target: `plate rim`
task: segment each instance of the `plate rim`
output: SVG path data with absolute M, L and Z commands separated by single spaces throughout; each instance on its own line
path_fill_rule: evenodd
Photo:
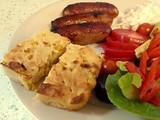
M 43 11 L 47 11 L 45 10 L 49 8 L 47 7 L 51 7 L 55 5 L 60 4 L 65 1 L 66 1 L 68 0 L 61 0 L 56 2 L 55 2 L 45 7 L 44 7 L 31 15 L 27 18 L 22 23 L 15 32 L 9 44 L 9 46 L 8 50 L 12 48 L 14 46 L 12 42 L 17 38 L 17 34 L 19 33 L 20 29 L 22 29 L 22 26 L 25 26 L 26 22 L 30 20 L 34 15 L 41 14 L 40 12 Z M 22 92 L 28 91 L 26 92 L 28 92 L 27 95 L 30 94 L 32 96 L 36 94 L 31 92 L 33 91 L 29 91 L 22 86 L 21 86 L 14 81 L 13 80 L 9 80 L 11 84 L 12 88 L 18 97 L 18 98 L 23 105 L 25 106 L 26 110 L 28 110 L 35 118 L 40 119 L 42 118 L 37 117 L 37 113 L 33 113 L 33 111 L 27 106 L 29 105 L 24 104 L 24 101 L 21 96 L 20 97 L 18 92 L 17 94 L 17 91 L 15 87 L 17 87 L 23 90 Z M 100 1 L 96 0 L 90 0 L 90 2 L 95 1 L 99 1 L 97 2 L 102 1 L 106 1 L 104 0 L 98 0 Z M 60 110 L 62 109 L 54 108 L 55 109 L 58 111 L 62 111 Z M 70 1 L 74 1 L 75 2 L 79 0 L 70 0 Z M 45 105 L 42 103 L 37 102 L 39 103 L 37 104 L 43 104 L 42 106 L 43 106 Z M 87 105 L 85 108 L 89 106 L 94 106 L 90 104 L 91 105 Z M 89 1 L 87 0 L 81 0 L 84 1 Z M 50 108 L 49 109 L 52 107 L 48 106 L 46 106 Z M 111 1 L 115 1 L 113 0 L 108 0 Z M 88 117 L 87 120 L 90 120 Z M 32 104 L 35 105 L 35 103 Z M 67 112 L 69 111 L 64 111 L 66 112 Z M 68 1 L 69 4 L 69 0 Z M 35 34 L 34 32 L 33 34 Z M 34 103 L 34 100 L 33 101 Z M 63 111 L 65 110 L 62 110 Z

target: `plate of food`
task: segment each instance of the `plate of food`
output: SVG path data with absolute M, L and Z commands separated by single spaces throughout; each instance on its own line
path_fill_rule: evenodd
M 160 53 L 160 22 L 160 13 L 157 13 L 160 4 L 158 1 L 134 0 L 117 1 L 109 0 L 63 0 L 44 8 L 31 16 L 19 27 L 11 41 L 8 52 L 4 57 L 1 63 L 6 73 L 11 80 L 11 84 L 18 97 L 30 112 L 39 120 L 55 120 L 59 119 L 74 120 L 110 120 L 108 119 L 117 120 L 137 120 L 152 119 L 156 120 L 160 119 L 159 110 L 160 112 L 160 100 L 159 96 L 160 88 L 159 82 L 160 74 Z

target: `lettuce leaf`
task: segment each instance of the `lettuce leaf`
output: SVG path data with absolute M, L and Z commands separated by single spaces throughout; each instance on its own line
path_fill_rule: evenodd
M 153 29 L 150 34 L 150 37 L 153 38 L 154 37 L 153 33 L 156 28 L 157 30 L 155 31 L 160 32 L 160 22 L 159 22 L 155 24 Z
M 122 72 L 118 70 L 116 74 L 112 75 L 109 75 L 106 82 L 105 87 L 107 91 L 108 97 L 113 104 L 119 108 L 123 110 L 140 116 L 146 118 L 154 120 L 160 120 L 160 107 L 158 107 L 146 102 L 142 102 L 138 100 L 130 100 L 125 97 L 122 93 L 120 88 L 118 84 L 118 80 L 120 79 L 123 74 L 124 76 L 124 72 Z
M 126 63 L 129 61 L 123 62 L 125 61 L 117 61 L 116 64 L 121 71 L 127 71 L 126 67 Z
M 142 81 L 141 76 L 139 74 L 135 73 L 126 73 L 125 75 L 121 76 L 122 77 L 118 80 L 118 84 L 121 89 L 122 92 L 124 96 L 128 99 L 133 100 L 138 99 L 139 91 L 138 93 L 138 88 L 140 88 Z

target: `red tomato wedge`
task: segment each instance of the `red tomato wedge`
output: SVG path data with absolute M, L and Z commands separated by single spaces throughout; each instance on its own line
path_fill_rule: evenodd
M 134 31 L 130 29 L 114 29 L 113 31 L 112 29 L 111 37 L 115 40 L 121 41 L 126 43 L 130 43 L 139 45 L 143 44 L 146 40 L 147 38 L 140 34 L 135 31 Z
M 103 73 L 107 74 L 105 73 L 110 74 L 111 74 L 116 72 L 118 68 L 115 61 L 110 59 L 104 59 L 102 63 L 101 71 L 102 75 Z
M 137 32 L 146 36 L 147 37 L 149 37 L 150 33 L 153 29 L 154 26 L 148 23 L 142 23 L 144 24 L 140 24 L 137 29 L 136 32 Z
M 134 50 L 139 46 L 135 44 L 126 43 L 116 40 L 118 41 L 114 40 L 112 39 L 114 38 L 108 37 L 107 36 L 105 44 L 109 47 L 112 48 L 126 50 Z

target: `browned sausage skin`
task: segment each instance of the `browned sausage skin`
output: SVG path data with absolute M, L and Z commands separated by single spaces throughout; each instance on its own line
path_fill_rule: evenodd
M 53 32 L 55 32 L 61 34 L 63 36 L 68 37 L 71 41 L 72 43 L 77 44 L 83 45 L 99 42 L 103 40 L 109 35 L 111 31 L 111 27 L 104 23 L 100 22 L 93 23 L 92 21 L 92 23 L 88 23 L 76 24 L 64 26 L 53 30 Z
M 77 3 L 69 5 L 68 6 L 64 8 L 63 12 L 62 12 L 64 16 L 76 14 L 78 14 L 90 12 L 104 12 L 108 13 L 114 17 L 118 16 L 119 11 L 117 10 L 119 9 L 115 8 L 117 7 L 112 4 L 104 2 L 84 2 L 80 3 Z
M 112 16 L 107 13 L 97 12 L 93 12 L 89 13 L 86 13 L 73 15 L 61 17 L 56 19 L 53 21 L 51 21 L 51 25 L 52 29 L 54 29 L 68 25 L 77 24 L 79 24 L 89 22 L 103 22 L 109 25 L 109 26 L 111 25 L 113 20 Z

